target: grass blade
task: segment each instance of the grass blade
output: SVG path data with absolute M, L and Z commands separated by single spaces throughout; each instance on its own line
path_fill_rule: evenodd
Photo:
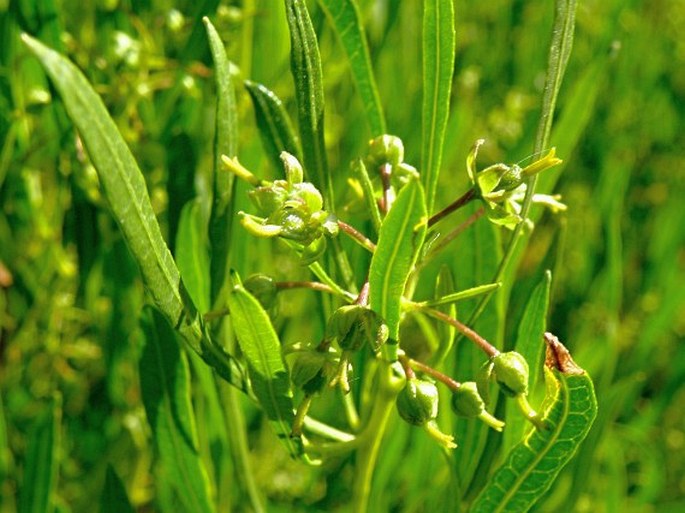
M 365 34 L 361 23 L 359 9 L 356 0 L 319 0 L 319 3 L 329 18 L 346 53 L 357 89 L 362 101 L 366 115 L 366 119 L 373 137 L 386 133 L 386 126 L 383 111 L 375 81 Z
M 292 394 L 289 377 L 281 352 L 280 342 L 268 316 L 260 304 L 239 282 L 229 293 L 228 301 L 232 324 L 241 349 L 247 362 L 252 389 L 278 437 L 283 441 L 292 456 L 302 454 L 302 448 L 298 439 L 291 438 L 290 434 L 294 418 Z
M 545 337 L 548 344 L 545 366 L 545 377 L 547 385 L 547 396 L 545 400 L 544 417 L 548 429 L 542 430 L 533 429 L 521 442 L 512 449 L 503 465 L 497 470 L 470 509 L 470 513 L 522 513 L 527 511 L 549 488 L 559 472 L 570 459 L 586 436 L 597 414 L 597 404 L 592 380 L 584 370 L 577 366 L 564 346 L 554 337 Z
M 101 498 L 101 513 L 136 513 L 128 498 L 124 485 L 110 464 L 107 468 L 105 483 Z
M 334 209 L 332 182 L 329 172 L 324 140 L 324 96 L 321 63 L 317 39 L 304 0 L 286 0 L 286 15 L 290 32 L 291 48 L 291 71 L 294 78 L 304 167 L 309 179 L 322 193 L 330 210 Z
M 207 32 L 215 71 L 217 98 L 215 120 L 215 128 L 212 205 L 209 223 L 209 240 L 211 251 L 210 271 L 211 305 L 215 304 L 226 281 L 229 263 L 229 251 L 231 239 L 231 228 L 234 210 L 230 208 L 234 190 L 234 175 L 225 171 L 221 163 L 221 155 L 233 157 L 237 156 L 238 136 L 238 117 L 234 87 L 230 75 L 230 66 L 223 43 L 209 19 L 203 18 Z
M 542 375 L 543 363 L 543 347 L 539 342 L 546 330 L 546 318 L 550 299 L 551 273 L 547 270 L 531 294 L 524 311 L 518 330 L 516 344 L 514 349 L 522 355 L 528 363 L 530 368 L 529 381 L 529 390 L 535 391 L 538 379 Z M 509 403 L 507 407 L 506 426 L 503 437 L 503 450 L 508 453 L 511 448 L 523 437 L 525 427 L 529 423 L 523 416 L 519 409 L 514 407 L 513 403 Z
M 18 513 L 45 513 L 53 510 L 55 506 L 54 496 L 58 472 L 58 461 L 57 456 L 60 446 L 59 429 L 61 422 L 61 400 L 58 396 L 53 398 L 46 415 L 35 424 L 29 438 L 25 459 L 23 476 L 18 503 Z
M 426 192 L 428 212 L 432 211 L 439 176 L 444 138 L 449 110 L 452 78 L 454 66 L 455 47 L 454 9 L 452 0 L 426 0 L 424 4 L 423 23 L 423 87 L 421 171 Z
M 211 343 L 201 318 L 182 284 L 178 270 L 163 238 L 152 208 L 143 176 L 134 158 L 108 113 L 102 101 L 76 66 L 67 59 L 24 33 L 22 38 L 27 47 L 36 55 L 58 90 L 68 114 L 78 130 L 98 174 L 103 191 L 130 250 L 138 262 L 145 284 L 155 304 L 192 350 L 196 352 L 224 378 L 232 384 L 244 390 L 246 385 L 241 368 L 233 358 Z
M 401 310 L 401 299 L 408 278 L 424 240 L 426 232 L 425 218 L 427 213 L 423 188 L 418 181 L 412 179 L 400 192 L 383 222 L 381 227 L 377 246 L 371 261 L 369 273 L 370 307 L 380 314 L 388 325 L 390 341 L 395 343 L 390 345 L 388 355 L 392 360 L 397 347 Z
M 142 395 L 143 402 L 163 469 L 164 480 L 173 490 L 180 503 L 186 511 L 195 511 L 205 513 L 213 512 L 208 474 L 199 453 L 195 419 L 190 400 L 190 385 L 187 359 L 174 339 L 175 335 L 165 318 L 155 309 L 147 307 L 147 314 L 142 321 L 145 335 L 145 346 L 139 363 Z
M 251 98 L 254 106 L 257 126 L 266 152 L 276 169 L 282 170 L 282 162 L 280 158 L 281 152 L 285 150 L 301 161 L 302 153 L 289 116 L 280 99 L 276 94 L 263 85 L 247 80 L 244 84 Z

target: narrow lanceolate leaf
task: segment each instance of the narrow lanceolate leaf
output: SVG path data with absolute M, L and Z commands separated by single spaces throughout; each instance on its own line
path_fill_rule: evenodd
M 414 265 L 426 233 L 426 207 L 423 188 L 418 181 L 412 179 L 400 192 L 383 222 L 380 231 L 378 243 L 370 264 L 369 277 L 370 306 L 383 317 L 389 328 L 390 346 L 388 356 L 393 358 L 398 338 L 401 310 L 401 300 L 408 277 Z
M 232 158 L 237 155 L 238 127 L 238 118 L 234 88 L 230 74 L 230 66 L 223 43 L 211 22 L 207 17 L 203 18 L 206 28 L 215 69 L 216 89 L 217 98 L 215 120 L 215 128 L 212 205 L 209 223 L 209 239 L 211 251 L 210 276 L 211 292 L 211 305 L 215 304 L 227 278 L 233 209 L 230 208 L 234 189 L 234 174 L 225 171 L 221 163 L 221 155 L 226 155 Z
M 273 92 L 263 85 L 248 80 L 243 83 L 251 97 L 255 112 L 256 122 L 263 145 L 275 168 L 280 170 L 282 166 L 280 155 L 283 150 L 295 156 L 298 160 L 302 161 L 301 150 L 289 116 L 281 100 Z
M 247 362 L 251 385 L 254 393 L 277 435 L 284 443 L 293 456 L 301 454 L 302 448 L 299 439 L 291 438 L 290 434 L 294 418 L 292 394 L 288 373 L 282 356 L 280 342 L 268 316 L 260 304 L 239 282 L 231 291 L 228 297 L 228 302 L 232 324 L 241 349 Z
M 103 491 L 101 497 L 100 513 L 136 513 L 129 500 L 123 483 L 112 467 L 108 465 Z
M 386 133 L 385 120 L 375 81 L 365 34 L 361 22 L 359 10 L 356 0 L 319 0 L 320 4 L 328 16 L 343 47 L 350 65 L 356 86 L 364 107 L 367 121 L 373 137 Z
M 55 509 L 55 492 L 58 470 L 58 456 L 60 446 L 59 429 L 61 421 L 61 398 L 58 396 L 53 398 L 46 415 L 37 421 L 30 434 L 26 451 L 22 483 L 19 492 L 18 513 L 44 513 Z
M 291 46 L 291 71 L 294 79 L 298 112 L 299 126 L 305 170 L 309 180 L 323 193 L 329 209 L 333 209 L 331 178 L 329 174 L 324 141 L 324 98 L 321 63 L 317 39 L 304 0 L 285 0 L 287 21 L 289 26 Z
M 151 205 L 143 176 L 134 158 L 108 113 L 102 101 L 76 66 L 64 57 L 24 33 L 21 37 L 27 46 L 38 58 L 59 92 L 68 114 L 80 134 L 98 174 L 104 193 L 131 252 L 138 263 L 146 286 L 155 304 L 192 350 L 196 352 L 226 380 L 241 389 L 247 388 L 242 370 L 235 360 L 211 343 L 201 318 L 184 288 L 177 268 L 162 236 Z
M 497 470 L 471 507 L 470 513 L 522 513 L 528 511 L 532 506 L 549 488 L 560 471 L 574 454 L 586 436 L 597 414 L 597 404 L 592 381 L 586 372 L 575 364 L 566 348 L 552 334 L 545 334 L 547 349 L 545 365 L 545 377 L 547 385 L 547 394 L 544 407 L 544 419 L 547 429 L 541 430 L 534 429 L 517 445 L 510 452 L 502 466 Z
M 542 376 L 543 360 L 543 346 L 539 342 L 546 330 L 546 319 L 548 307 L 551 282 L 551 273 L 547 271 L 532 293 L 525 308 L 518 330 L 517 340 L 514 349 L 523 356 L 530 366 L 529 383 L 529 390 L 535 391 L 539 377 Z M 519 409 L 515 407 L 514 402 L 507 403 L 506 427 L 503 437 L 503 450 L 507 451 L 519 442 L 524 433 L 525 429 L 529 424 Z
M 441 161 L 445 131 L 449 110 L 452 78 L 454 66 L 455 46 L 454 11 L 452 0 L 425 0 L 423 19 L 423 94 L 422 117 L 422 147 L 421 166 L 422 180 L 426 190 L 428 211 L 433 207 Z
M 202 216 L 200 201 L 194 200 L 187 203 L 182 209 L 176 237 L 176 261 L 187 290 L 195 304 L 199 307 L 200 311 L 207 311 L 210 307 L 209 262 L 207 249 L 206 224 L 206 216 Z
M 154 308 L 148 307 L 143 322 L 145 345 L 139 366 L 142 397 L 147 417 L 152 430 L 154 442 L 159 455 L 164 483 L 171 487 L 183 510 L 205 513 L 213 512 L 208 474 L 199 452 L 195 419 L 190 400 L 190 385 L 187 359 L 174 339 L 175 333 L 164 317 Z

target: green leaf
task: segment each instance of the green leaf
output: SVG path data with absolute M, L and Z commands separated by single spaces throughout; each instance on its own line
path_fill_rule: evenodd
M 394 359 L 393 353 L 396 351 L 401 313 L 401 300 L 408 277 L 412 270 L 426 234 L 426 207 L 423 188 L 418 180 L 411 180 L 400 192 L 383 222 L 379 235 L 378 243 L 370 264 L 369 277 L 370 307 L 382 316 L 389 328 L 390 343 L 394 349 L 390 349 L 389 358 Z
M 125 487 L 121 480 L 114 470 L 111 465 L 108 464 L 105 481 L 100 503 L 100 513 L 135 513 L 135 510 L 131 504 L 126 493 Z
M 501 285 L 501 283 L 493 283 L 476 286 L 456 292 L 452 292 L 438 297 L 434 299 L 421 302 L 421 306 L 433 307 L 443 305 L 448 305 L 460 301 L 475 297 L 482 294 L 498 289 Z M 438 290 L 446 290 L 441 288 Z
M 273 92 L 263 85 L 247 80 L 244 84 L 252 100 L 255 111 L 256 121 L 260 136 L 266 151 L 276 169 L 282 170 L 282 164 L 280 157 L 281 151 L 286 151 L 302 161 L 301 150 L 289 116 L 281 100 Z
M 213 511 L 208 474 L 199 452 L 195 419 L 190 400 L 190 386 L 187 360 L 175 340 L 175 333 L 164 317 L 154 308 L 146 307 L 146 314 L 143 319 L 143 328 L 145 335 L 145 344 L 139 365 L 142 399 L 162 466 L 164 481 L 172 488 L 184 510 L 208 513 Z
M 174 261 L 163 238 L 152 208 L 143 176 L 134 158 L 108 113 L 102 101 L 76 66 L 67 59 L 26 34 L 22 34 L 23 42 L 39 59 L 61 96 L 69 117 L 78 129 L 98 174 L 103 191 L 130 250 L 138 263 L 147 289 L 155 304 L 192 350 L 196 352 L 226 380 L 241 389 L 246 390 L 246 384 L 241 367 L 233 358 L 211 343 L 201 318 L 185 289 Z
M 18 513 L 44 513 L 53 511 L 55 504 L 55 493 L 58 471 L 58 454 L 60 447 L 59 429 L 61 421 L 62 403 L 60 396 L 54 396 L 46 414 L 35 423 L 28 438 L 23 471 L 22 485 L 19 491 L 18 508 Z
M 318 0 L 321 6 L 328 16 L 343 47 L 350 65 L 357 89 L 362 101 L 366 115 L 366 119 L 373 137 L 386 133 L 386 124 L 373 73 L 366 37 L 361 23 L 359 9 L 356 0 Z
M 207 249 L 206 224 L 206 218 L 203 219 L 201 207 L 199 200 L 194 200 L 187 203 L 183 208 L 181 212 L 176 238 L 176 261 L 185 285 L 192 299 L 202 312 L 208 311 L 210 307 L 209 260 Z
M 227 277 L 229 265 L 229 254 L 232 231 L 231 230 L 234 209 L 230 209 L 234 192 L 234 175 L 226 171 L 221 164 L 221 156 L 226 155 L 232 158 L 237 155 L 238 137 L 238 117 L 234 87 L 230 76 L 230 66 L 224 46 L 216 30 L 207 17 L 203 18 L 206 28 L 215 69 L 217 97 L 215 120 L 214 158 L 212 193 L 212 205 L 209 223 L 209 239 L 211 250 L 210 276 L 211 296 L 211 305 L 216 304 Z
M 543 362 L 543 347 L 539 342 L 546 330 L 546 319 L 548 308 L 551 283 L 551 273 L 547 270 L 540 281 L 531 294 L 519 325 L 517 338 L 514 348 L 528 363 L 530 371 L 529 378 L 529 390 L 534 393 L 538 380 L 542 376 Z M 503 437 L 503 449 L 506 453 L 521 439 L 528 423 L 518 407 L 517 409 L 512 401 L 507 404 L 506 426 Z
M 548 345 L 545 372 L 547 391 L 544 408 L 544 420 L 548 429 L 540 430 L 532 428 L 528 435 L 510 451 L 505 462 L 494 474 L 472 505 L 470 513 L 522 513 L 527 511 L 549 488 L 560 471 L 570 459 L 586 436 L 597 414 L 597 404 L 592 381 L 588 374 L 576 365 L 563 345 L 553 337 L 547 339 Z
M 295 456 L 302 453 L 300 439 L 291 438 L 290 434 L 294 418 L 292 394 L 288 372 L 282 356 L 280 342 L 268 316 L 258 301 L 238 282 L 229 293 L 228 302 L 232 324 L 241 349 L 247 362 L 250 380 L 253 392 L 277 435 L 287 447 L 291 455 Z
M 291 71 L 294 79 L 300 132 L 304 164 L 308 179 L 323 193 L 329 210 L 334 210 L 332 183 L 328 168 L 324 139 L 324 96 L 320 55 L 315 32 L 304 0 L 285 0 L 287 19 L 290 33 L 291 49 Z
M 449 111 L 452 78 L 454 66 L 455 48 L 454 11 L 452 0 L 426 0 L 424 4 L 423 23 L 423 84 L 421 172 L 423 184 L 426 190 L 428 212 L 433 207 L 441 163 L 444 137 Z

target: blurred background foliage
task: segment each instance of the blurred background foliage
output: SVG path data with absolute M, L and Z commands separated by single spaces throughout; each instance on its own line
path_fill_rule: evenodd
M 171 2 L 167 0 L 4 0 L 0 8 L 0 513 L 13 512 L 21 487 L 26 449 L 57 397 L 61 398 L 58 511 L 86 511 L 99 501 L 107 464 L 112 464 L 140 511 L 154 511 L 150 501 L 157 493 L 149 430 L 141 403 L 138 373 L 140 350 L 139 317 L 145 298 L 138 271 L 98 190 L 97 176 L 41 69 L 18 42 L 23 30 L 72 58 L 95 85 L 145 173 L 153 205 L 173 252 L 182 206 L 194 198 L 205 213 L 209 203 L 215 97 L 210 55 L 201 16 L 210 16 L 222 36 L 235 69 L 240 115 L 240 161 L 262 177 L 277 177 L 261 147 L 249 98 L 239 81 L 248 77 L 273 89 L 294 113 L 287 27 L 282 6 L 268 0 Z M 501 340 L 514 338 L 521 310 L 544 269 L 553 268 L 553 290 L 548 328 L 562 338 L 595 379 L 601 413 L 586 443 L 536 511 L 618 512 L 685 512 L 685 220 L 682 203 L 685 192 L 685 4 L 681 1 L 589 0 L 580 2 L 574 48 L 559 99 L 557 123 L 551 140 L 566 163 L 555 187 L 570 208 L 562 217 L 542 216 L 523 256 L 506 305 L 509 316 Z M 485 137 L 481 162 L 515 162 L 530 156 L 539 110 L 553 10 L 551 2 L 456 0 L 457 60 L 438 205 L 444 205 L 466 186 L 465 155 L 475 139 Z M 390 132 L 403 138 L 409 163 L 418 163 L 421 137 L 421 3 L 395 0 L 359 0 Z M 290 460 L 247 401 L 243 404 L 257 482 L 272 511 L 330 510 L 346 502 L 344 479 L 352 467 L 337 463 L 316 471 Z M 327 142 L 331 164 L 343 185 L 350 160 L 364 152 L 370 134 L 342 51 L 320 8 L 309 4 L 320 41 L 325 78 Z M 379 511 L 451 510 L 430 486 L 431 476 L 414 477 L 440 463 L 440 452 L 415 435 L 408 450 L 409 438 L 393 437 L 384 452 L 410 455 L 402 460 L 382 456 L 377 479 L 386 486 L 372 498 Z M 234 262 L 243 275 L 264 270 L 281 279 L 303 273 L 295 262 L 270 242 L 237 242 Z M 323 320 L 307 317 L 312 295 L 295 292 L 279 306 L 278 330 L 287 342 L 316 338 Z M 220 503 L 240 512 L 245 499 L 238 474 L 218 491 Z M 213 430 L 199 385 L 195 404 L 201 439 Z M 355 217 L 354 204 L 340 216 Z M 239 191 L 237 208 L 246 201 Z

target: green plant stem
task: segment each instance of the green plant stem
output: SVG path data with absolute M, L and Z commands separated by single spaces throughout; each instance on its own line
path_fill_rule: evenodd
M 489 357 L 493 357 L 498 355 L 501 352 L 491 344 L 484 338 L 472 329 L 459 321 L 437 310 L 430 308 L 422 308 L 421 310 L 427 314 L 437 319 L 447 323 L 453 326 L 463 335 L 471 340 Z
M 380 173 L 382 185 L 383 193 L 382 197 L 383 199 L 382 204 L 380 210 L 382 214 L 387 214 L 389 210 L 391 205 L 390 198 L 390 192 L 391 186 L 390 179 L 392 170 L 392 166 L 387 163 L 380 166 Z
M 392 370 L 389 363 L 381 360 L 378 370 L 378 388 L 371 411 L 371 416 L 365 428 L 361 443 L 357 453 L 353 506 L 352 510 L 356 513 L 366 513 L 368 509 L 368 504 L 371 488 L 373 475 L 381 443 L 384 436 L 396 396 L 399 391 L 392 376 Z
M 548 60 L 548 66 L 543 95 L 542 108 L 537 131 L 533 154 L 541 154 L 544 148 L 548 147 L 556 101 L 573 43 L 573 33 L 575 24 L 576 0 L 556 0 L 555 16 Z M 500 282 L 512 259 L 519 242 L 523 235 L 524 221 L 517 225 L 507 246 L 492 282 Z M 534 175 L 526 180 L 527 188 L 520 214 L 521 218 L 525 220 L 528 216 L 536 186 L 538 175 Z M 490 292 L 483 297 L 476 307 L 468 321 L 472 326 L 483 312 L 494 292 Z
M 354 394 L 342 394 L 342 399 L 348 424 L 351 430 L 356 432 L 359 428 L 360 424 L 360 420 L 359 415 L 352 396 Z
M 243 412 L 239 402 L 238 392 L 234 387 L 230 387 L 217 383 L 218 392 L 223 404 L 224 421 L 235 458 L 237 469 L 236 474 L 242 482 L 252 507 L 256 513 L 260 513 L 265 511 L 260 492 L 255 480 L 249 454 Z
M 303 425 L 309 432 L 329 439 L 341 443 L 349 443 L 356 440 L 355 436 L 337 429 L 322 422 L 316 420 L 306 415 L 303 422 Z
M 309 265 L 309 268 L 320 281 L 329 286 L 334 293 L 347 301 L 354 301 L 357 297 L 356 295 L 345 290 L 341 287 L 330 277 L 319 263 L 316 262 Z
M 428 227 L 432 227 L 450 214 L 456 211 L 467 204 L 476 197 L 477 192 L 475 187 L 470 189 L 455 201 L 429 218 L 428 223 Z
M 366 249 L 372 253 L 376 250 L 376 245 L 367 237 L 352 226 L 342 221 L 338 220 L 338 225 L 341 230 L 361 246 Z
M 328 285 L 323 283 L 318 282 L 306 281 L 282 281 L 280 282 L 276 282 L 275 285 L 278 290 L 286 290 L 304 288 L 316 291 L 325 292 L 333 294 L 337 294 L 337 292 Z
M 371 220 L 377 235 L 379 233 L 382 222 L 380 211 L 374 193 L 373 186 L 366 167 L 362 159 L 357 159 L 352 165 L 353 171 L 359 180 L 362 187 L 363 192 L 367 205 L 368 210 L 371 216 Z

